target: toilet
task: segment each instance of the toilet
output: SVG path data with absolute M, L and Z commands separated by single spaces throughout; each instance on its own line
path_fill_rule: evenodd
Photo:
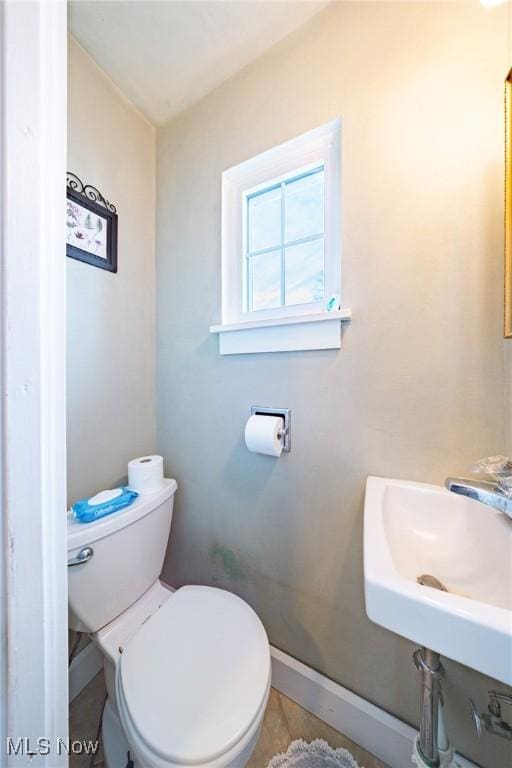
M 176 481 L 165 479 L 160 489 L 139 496 L 131 506 L 86 525 L 68 515 L 68 558 L 69 628 L 88 633 L 103 655 L 107 697 L 102 720 L 103 745 L 108 768 L 244 768 L 259 737 L 270 688 L 271 669 L 269 643 L 261 621 L 249 605 L 230 592 L 209 586 L 185 586 L 173 591 L 159 581 L 171 526 Z

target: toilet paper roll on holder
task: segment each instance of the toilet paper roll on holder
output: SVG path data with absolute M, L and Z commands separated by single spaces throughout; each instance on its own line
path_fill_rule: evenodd
M 291 409 L 287 408 L 262 407 L 258 406 L 251 406 L 251 415 L 265 415 L 281 417 L 283 420 L 283 429 L 278 432 L 278 437 L 283 438 L 283 452 L 291 452 Z

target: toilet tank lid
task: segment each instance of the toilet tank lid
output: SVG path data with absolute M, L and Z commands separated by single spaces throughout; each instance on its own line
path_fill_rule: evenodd
M 93 543 L 127 526 L 148 514 L 172 497 L 177 489 L 177 482 L 173 479 L 163 479 L 161 488 L 153 492 L 141 494 L 131 505 L 127 507 L 90 523 L 83 523 L 76 520 L 70 511 L 67 516 L 67 533 L 68 553 Z

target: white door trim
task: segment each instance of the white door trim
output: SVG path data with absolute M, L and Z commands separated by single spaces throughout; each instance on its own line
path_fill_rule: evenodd
M 0 746 L 0 765 L 59 767 L 67 765 L 66 750 L 57 750 L 57 739 L 67 740 L 68 703 L 67 650 L 66 485 L 65 424 L 65 274 L 64 229 L 66 152 L 66 80 L 67 58 L 66 2 L 62 0 L 2 3 L 0 32 L 1 68 L 1 155 L 0 159 L 1 207 L 0 237 L 2 286 L 1 360 L 2 364 L 2 428 L 3 606 L 4 679 L 1 694 L 5 739 L 29 738 L 16 755 L 5 756 L 6 740 Z M 50 753 L 31 757 L 26 750 L 38 749 L 37 738 L 49 739 Z

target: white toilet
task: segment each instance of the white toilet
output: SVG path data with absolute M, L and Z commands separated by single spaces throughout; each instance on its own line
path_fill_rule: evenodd
M 126 768 L 130 758 L 136 768 L 241 768 L 246 765 L 258 739 L 269 694 L 271 673 L 269 643 L 262 623 L 247 603 L 227 591 L 205 586 L 185 586 L 173 592 L 159 581 L 170 530 L 176 481 L 165 480 L 160 490 L 140 496 L 131 506 L 87 525 L 68 516 L 69 628 L 88 632 L 102 652 L 108 697 L 103 716 L 103 742 L 107 768 Z

